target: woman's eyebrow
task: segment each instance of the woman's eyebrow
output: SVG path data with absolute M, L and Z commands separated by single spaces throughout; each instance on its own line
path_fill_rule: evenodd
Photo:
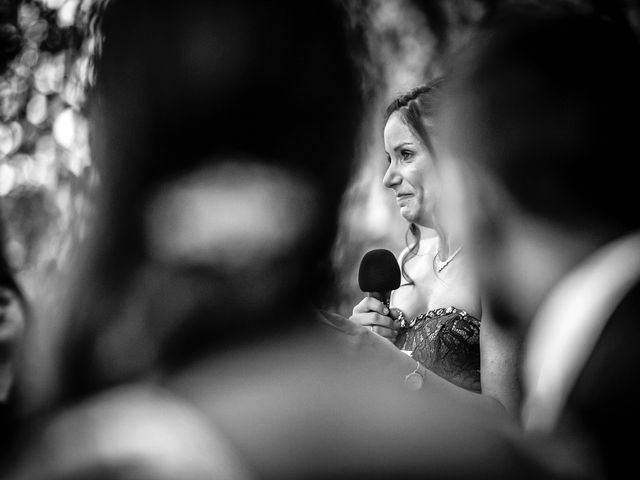
M 402 143 L 396 146 L 395 146 L 393 150 L 396 151 L 405 146 L 413 146 L 413 143 L 411 142 L 402 142 Z

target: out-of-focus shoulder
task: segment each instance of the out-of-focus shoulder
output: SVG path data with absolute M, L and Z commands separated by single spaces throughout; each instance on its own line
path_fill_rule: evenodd
M 110 480 L 129 478 L 134 471 L 135 478 L 163 480 L 224 478 L 242 480 L 254 479 L 233 448 L 204 415 L 186 401 L 157 386 L 136 385 L 114 389 L 57 415 L 43 428 L 39 437 L 27 450 L 8 480 L 77 479 L 90 474 L 91 478 Z

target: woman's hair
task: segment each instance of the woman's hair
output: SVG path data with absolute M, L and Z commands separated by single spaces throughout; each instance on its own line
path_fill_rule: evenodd
M 387 108 L 384 117 L 384 124 L 386 124 L 392 114 L 398 112 L 405 124 L 418 136 L 430 153 L 432 158 L 436 160 L 436 153 L 433 145 L 431 128 L 433 120 L 437 113 L 443 85 L 445 81 L 445 77 L 438 77 L 427 83 L 414 88 L 394 99 Z M 405 242 L 409 249 L 401 261 L 401 271 L 403 276 L 409 284 L 414 284 L 413 279 L 406 273 L 405 264 L 418 253 L 420 241 L 420 231 L 416 224 L 411 221 L 405 236 Z

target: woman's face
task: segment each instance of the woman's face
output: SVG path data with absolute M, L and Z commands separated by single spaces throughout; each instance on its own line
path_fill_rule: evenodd
M 433 226 L 432 218 L 435 207 L 435 192 L 433 186 L 437 183 L 435 167 L 430 153 L 426 146 L 408 126 L 403 120 L 399 113 L 395 112 L 390 116 L 384 129 L 384 146 L 389 164 L 383 179 L 384 186 L 393 190 L 402 216 L 408 221 L 424 226 Z

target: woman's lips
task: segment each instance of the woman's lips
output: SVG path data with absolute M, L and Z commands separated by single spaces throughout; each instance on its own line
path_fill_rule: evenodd
M 408 198 L 414 196 L 411 194 L 398 194 L 396 195 L 396 199 L 399 203 L 399 201 L 404 200 Z

